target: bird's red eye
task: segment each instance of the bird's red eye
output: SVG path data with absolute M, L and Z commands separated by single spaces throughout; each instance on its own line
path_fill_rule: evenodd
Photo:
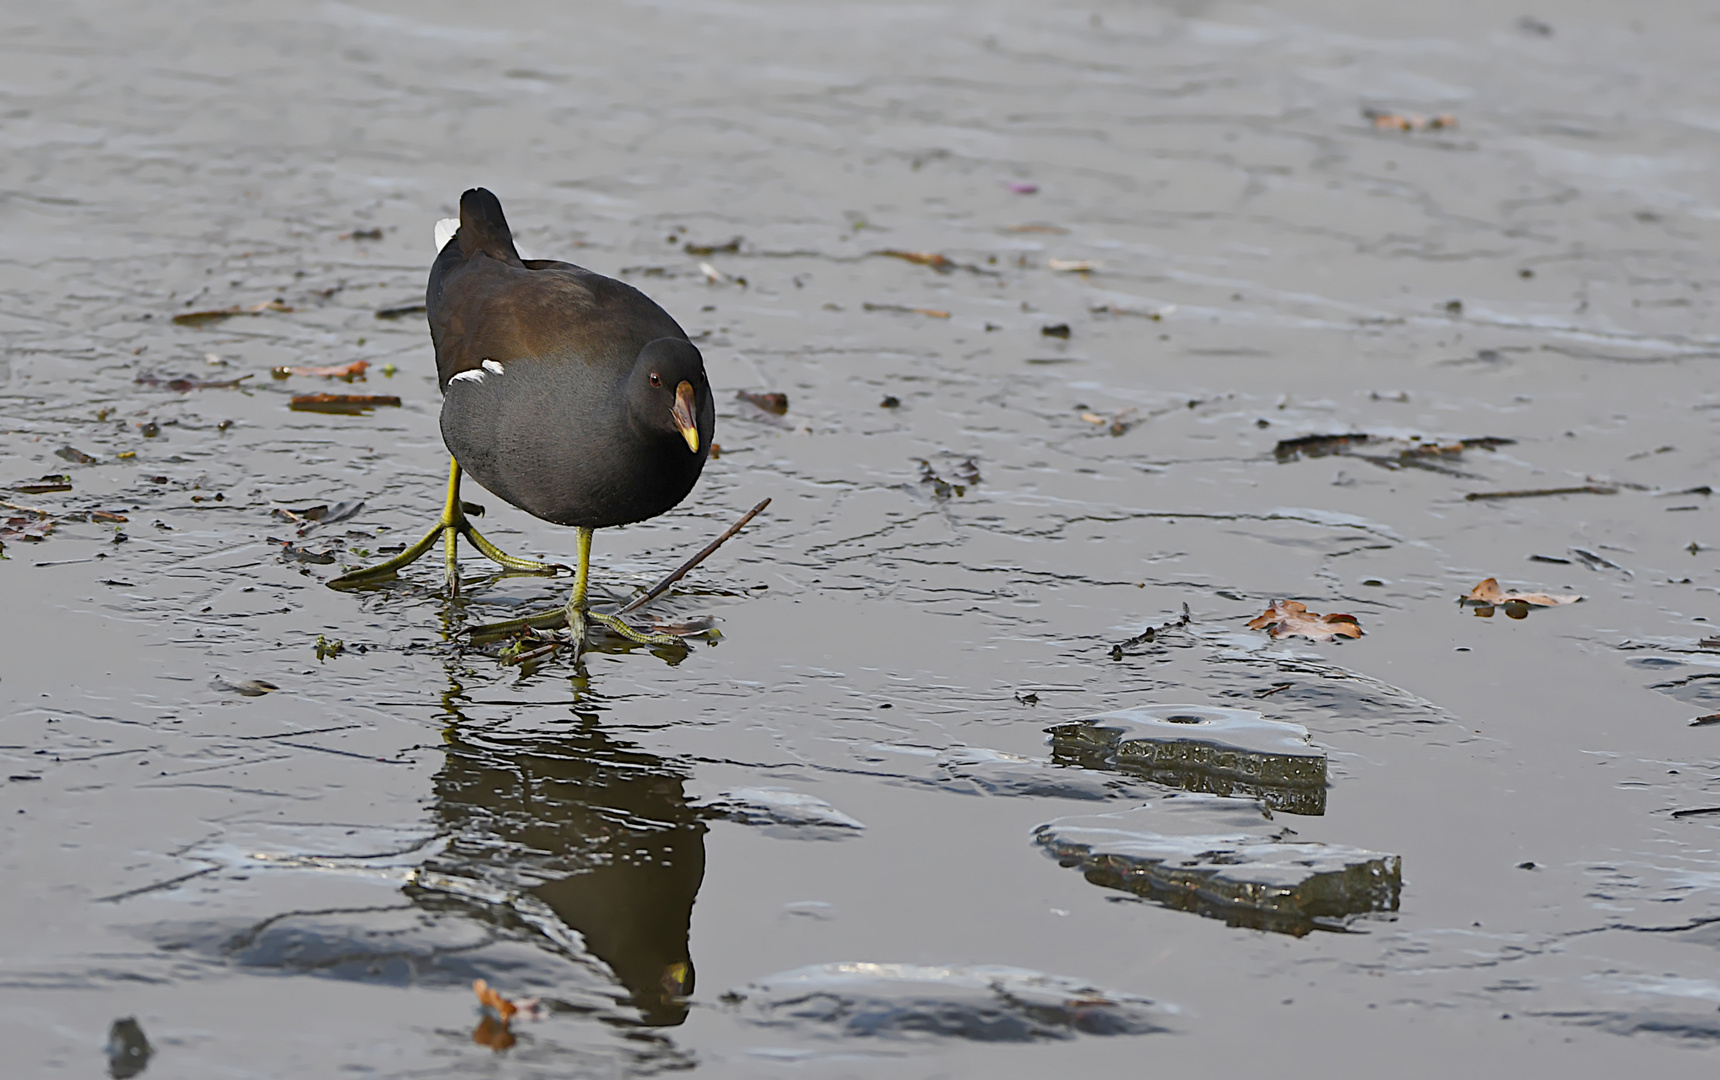
M 661 376 L 655 372 L 650 374 L 650 382 L 652 386 L 662 386 Z

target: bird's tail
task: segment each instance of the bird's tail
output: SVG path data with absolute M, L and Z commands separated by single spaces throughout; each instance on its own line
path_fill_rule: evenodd
M 459 240 L 461 253 L 467 259 L 480 251 L 497 260 L 516 266 L 522 265 L 500 203 L 494 194 L 483 188 L 472 188 L 461 196 Z

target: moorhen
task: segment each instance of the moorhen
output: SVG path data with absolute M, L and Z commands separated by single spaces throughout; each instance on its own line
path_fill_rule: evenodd
M 443 539 L 450 593 L 457 591 L 456 537 L 465 535 L 484 555 L 511 571 L 554 572 L 556 566 L 506 555 L 481 536 L 465 517 L 459 490 L 463 470 L 499 497 L 543 520 L 578 528 L 578 563 L 565 617 L 577 658 L 590 619 L 641 644 L 671 644 L 679 637 L 635 629 L 616 615 L 592 612 L 585 606 L 593 530 L 652 518 L 676 506 L 693 489 L 711 449 L 715 418 L 714 400 L 700 353 L 677 323 L 656 303 L 631 286 L 562 261 L 520 259 L 498 198 L 483 187 L 463 193 L 457 231 L 443 244 L 431 269 L 425 303 L 444 400 L 439 423 L 451 462 L 445 505 L 438 523 L 422 540 L 386 562 L 332 580 L 337 588 L 385 579 Z

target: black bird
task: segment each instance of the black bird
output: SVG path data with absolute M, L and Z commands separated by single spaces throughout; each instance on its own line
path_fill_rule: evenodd
M 442 392 L 441 431 L 452 458 L 444 512 L 434 529 L 419 542 L 383 564 L 339 577 L 330 584 L 348 586 L 386 578 L 443 539 L 450 592 L 457 591 L 456 538 L 464 534 L 484 555 L 510 569 L 553 573 L 554 566 L 506 555 L 476 532 L 465 517 L 458 490 L 463 469 L 499 497 L 539 518 L 578 529 L 578 565 L 565 616 L 577 656 L 590 617 L 631 641 L 663 645 L 680 639 L 633 628 L 614 615 L 586 610 L 592 530 L 649 519 L 674 507 L 693 489 L 710 451 L 715 419 L 714 400 L 699 351 L 662 307 L 631 286 L 562 261 L 520 259 L 498 199 L 483 187 L 464 192 L 458 229 L 442 248 L 431 269 L 426 304 Z

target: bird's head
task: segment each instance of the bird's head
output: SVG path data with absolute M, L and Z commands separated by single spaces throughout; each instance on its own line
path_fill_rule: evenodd
M 660 338 L 646 345 L 637 358 L 628 388 L 630 410 L 636 424 L 647 431 L 673 436 L 683 441 L 691 454 L 702 456 L 707 453 L 714 433 L 714 401 L 699 350 L 682 338 Z

